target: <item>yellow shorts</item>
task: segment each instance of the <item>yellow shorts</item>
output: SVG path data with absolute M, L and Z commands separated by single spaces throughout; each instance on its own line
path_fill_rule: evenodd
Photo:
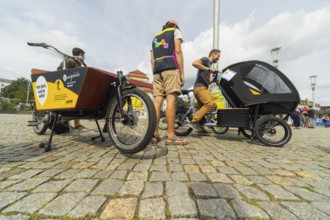
M 154 74 L 153 83 L 153 95 L 156 96 L 161 96 L 166 97 L 167 95 L 175 93 L 180 94 L 181 92 L 181 86 L 180 81 L 181 83 L 180 77 L 180 73 L 178 69 L 175 69 L 171 70 L 167 70 L 162 72 L 158 74 Z

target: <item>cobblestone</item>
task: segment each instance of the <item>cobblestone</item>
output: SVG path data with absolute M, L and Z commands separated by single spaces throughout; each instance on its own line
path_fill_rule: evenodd
M 24 198 L 8 208 L 5 209 L 4 212 L 8 212 L 13 211 L 20 212 L 33 213 L 40 209 L 40 208 L 48 202 L 50 201 L 58 195 L 55 193 L 38 193 L 36 194 L 31 194 L 28 196 Z
M 143 200 L 140 202 L 139 217 L 142 219 L 166 219 L 165 212 L 165 203 L 163 199 L 161 198 L 155 198 L 153 199 L 147 199 Z
M 145 188 L 145 190 L 142 196 L 142 198 L 147 198 L 161 196 L 163 195 L 163 184 L 160 182 L 147 182 Z
M 272 219 L 282 219 L 293 220 L 298 218 L 289 211 L 282 206 L 278 204 L 269 202 L 259 202 L 259 203 L 262 207 L 267 213 L 271 218 Z
M 132 181 L 128 181 L 123 184 L 122 188 L 118 192 L 120 196 L 124 196 L 129 195 L 139 196 L 142 191 L 144 187 L 144 183 L 143 181 L 133 180 Z
M 202 218 L 206 218 L 213 217 L 217 219 L 235 219 L 236 217 L 234 212 L 227 202 L 223 199 L 198 199 L 197 202 L 201 215 Z
M 71 182 L 73 180 L 53 180 L 55 181 L 51 181 L 44 183 L 36 188 L 33 192 L 59 192 Z
M 330 219 L 330 187 L 330 147 L 327 140 L 329 129 L 318 127 L 314 129 L 292 129 L 292 140 L 281 148 L 266 147 L 256 141 L 252 143 L 243 136 L 237 136 L 237 129 L 230 129 L 226 134 L 219 136 L 212 133 L 206 137 L 196 136 L 194 132 L 186 137 L 190 143 L 185 146 L 165 146 L 164 142 L 160 142 L 158 146 L 148 146 L 145 150 L 133 155 L 120 153 L 111 143 L 106 135 L 106 142 L 91 141 L 90 137 L 95 135 L 96 123 L 85 119 L 82 123 L 89 129 L 83 131 L 54 136 L 52 151 L 47 153 L 37 145 L 48 138 L 49 131 L 44 135 L 37 136 L 31 128 L 22 123 L 31 119 L 31 115 L 8 115 L 0 114 L 0 220 L 27 219 L 191 219 Z
M 4 192 L 0 193 L 0 209 L 1 209 L 12 203 L 26 195 L 26 193 L 18 192 Z
M 59 196 L 49 203 L 43 208 L 38 212 L 41 214 L 53 216 L 61 216 L 65 215 L 77 205 L 86 195 L 87 194 L 79 192 L 77 193 L 69 193 L 63 194 Z
M 85 197 L 73 210 L 68 213 L 68 216 L 75 218 L 83 218 L 89 215 L 95 215 L 104 203 L 106 200 L 106 198 L 102 196 L 88 196 L 90 197 Z
M 113 179 L 107 179 L 100 183 L 99 187 L 98 185 L 92 192 L 92 195 L 115 195 L 119 190 L 122 186 L 124 182 L 122 181 L 117 180 Z
M 311 205 L 306 203 L 301 203 L 285 202 L 280 203 L 287 208 L 292 212 L 300 219 L 304 219 L 308 220 L 313 219 L 329 219 L 329 216 L 315 208 Z
M 243 219 L 249 218 L 253 218 L 258 219 L 256 218 L 265 219 L 269 219 L 269 216 L 263 211 L 255 206 L 254 206 L 243 201 L 242 200 L 234 199 L 233 202 L 233 206 L 235 210 L 237 217 Z
M 121 198 L 119 199 L 115 199 L 110 201 L 105 208 L 101 215 L 101 219 L 132 219 L 134 216 L 138 201 L 137 198 Z
M 269 200 L 269 199 L 266 194 L 265 194 L 258 189 L 254 187 L 250 186 L 246 186 L 237 184 L 234 184 L 235 188 L 243 194 L 249 199 L 254 200 L 261 200 L 266 201 L 264 200 Z
M 185 216 L 190 217 L 196 217 L 197 215 L 197 211 L 195 203 L 189 196 L 176 196 L 168 198 L 169 210 L 170 211 L 172 216 L 175 217 L 181 217 Z
M 68 186 L 63 190 L 68 191 L 73 191 L 89 192 L 94 188 L 98 181 L 99 180 L 89 179 L 78 179 L 76 180 L 75 180 Z
M 284 189 L 280 186 L 276 185 L 259 185 L 261 188 L 271 194 L 275 199 L 288 200 L 299 200 L 299 198 L 293 195 L 293 194 L 288 191 Z
M 206 197 L 218 197 L 218 195 L 216 191 L 211 184 L 206 183 L 202 182 L 194 182 L 196 183 L 192 183 L 191 187 L 194 194 L 197 198 Z

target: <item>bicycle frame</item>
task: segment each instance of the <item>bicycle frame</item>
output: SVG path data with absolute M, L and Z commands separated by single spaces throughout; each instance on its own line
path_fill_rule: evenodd
M 185 120 L 191 113 L 196 114 L 197 111 L 196 110 L 194 106 L 193 98 L 189 96 L 189 92 L 193 91 L 192 90 L 188 90 L 187 94 L 183 94 L 186 95 L 187 95 L 188 99 L 189 106 L 190 106 L 189 108 L 184 115 L 179 121 L 179 125 L 185 124 Z M 207 123 L 202 124 L 202 126 L 213 127 L 217 126 L 217 124 L 215 123 L 205 122 Z M 204 117 L 204 118 L 208 116 L 212 116 L 217 114 L 217 111 L 211 111 L 213 112 L 208 112 Z

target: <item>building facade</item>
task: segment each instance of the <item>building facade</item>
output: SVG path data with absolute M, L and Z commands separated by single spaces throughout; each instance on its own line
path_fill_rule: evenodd
M 13 82 L 15 80 L 11 80 L 0 78 L 0 93 L 3 89 L 3 88 L 7 86 Z

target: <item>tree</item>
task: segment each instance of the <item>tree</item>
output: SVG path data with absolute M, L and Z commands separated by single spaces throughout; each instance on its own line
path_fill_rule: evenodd
M 28 86 L 30 86 L 29 93 L 29 100 L 33 99 L 32 87 L 30 82 L 29 80 L 22 77 L 23 78 L 19 78 L 7 86 L 3 88 L 0 94 L 0 96 L 12 99 L 17 100 L 17 102 L 23 102 L 26 100 L 27 96 Z

